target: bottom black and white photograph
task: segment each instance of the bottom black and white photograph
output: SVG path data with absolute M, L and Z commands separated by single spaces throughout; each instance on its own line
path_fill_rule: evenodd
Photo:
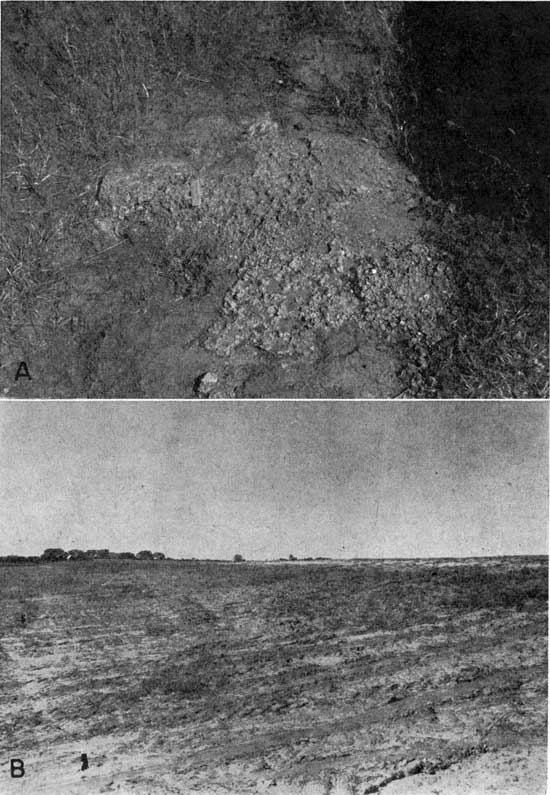
M 39 795 L 210 795 L 368 795 L 541 795 L 547 791 L 548 405 L 537 401 L 151 401 L 5 401 L 0 406 L 0 792 Z

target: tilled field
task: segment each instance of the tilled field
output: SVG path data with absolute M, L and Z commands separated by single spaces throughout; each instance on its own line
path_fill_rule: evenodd
M 249 792 L 291 793 L 450 792 L 545 792 L 547 587 L 547 561 L 536 557 L 491 560 L 266 564 L 108 561 L 1 567 L 0 702 L 2 706 L 0 790 L 40 793 L 115 792 L 136 793 Z M 11 780 L 8 759 L 24 759 L 25 777 Z M 89 769 L 81 772 L 80 754 L 87 753 Z

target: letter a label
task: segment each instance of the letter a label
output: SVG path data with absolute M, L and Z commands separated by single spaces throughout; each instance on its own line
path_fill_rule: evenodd
M 25 361 L 19 363 L 17 371 L 15 375 L 15 379 L 16 383 L 20 378 L 26 378 L 32 380 L 28 367 Z

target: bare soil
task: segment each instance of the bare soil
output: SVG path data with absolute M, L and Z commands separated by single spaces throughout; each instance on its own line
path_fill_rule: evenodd
M 547 561 L 538 557 L 478 560 L 232 564 L 197 562 L 89 562 L 2 567 L 0 632 L 1 742 L 5 750 L 0 768 L 1 790 L 40 793 L 272 793 L 278 795 L 335 793 L 342 795 L 374 793 L 542 793 L 546 791 L 547 622 Z M 9 778 L 8 758 L 23 758 L 27 775 L 22 780 Z M 88 754 L 89 770 L 80 771 L 80 753 Z

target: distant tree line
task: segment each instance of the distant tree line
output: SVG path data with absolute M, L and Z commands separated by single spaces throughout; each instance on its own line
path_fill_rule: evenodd
M 48 548 L 39 556 L 28 556 L 14 555 L 0 556 L 0 563 L 15 564 L 25 564 L 45 562 L 81 561 L 90 560 L 173 560 L 167 557 L 161 552 L 153 552 L 149 550 L 143 550 L 137 553 L 127 552 L 112 552 L 108 549 L 91 549 L 87 550 L 73 549 L 66 551 L 61 548 Z M 288 558 L 279 558 L 278 561 L 326 561 L 331 559 L 327 557 L 311 557 L 297 558 L 291 553 Z M 234 554 L 233 563 L 243 563 L 246 559 L 240 554 Z M 228 561 L 221 559 L 209 559 L 209 562 L 216 562 L 225 563 Z M 197 561 L 198 559 L 194 558 L 188 559 L 182 558 L 182 560 Z
M 42 556 L 32 556 L 10 555 L 0 557 L 0 563 L 20 564 L 29 563 L 70 561 L 97 560 L 114 560 L 118 559 L 135 560 L 165 560 L 166 556 L 161 552 L 152 552 L 148 550 L 141 551 L 136 554 L 129 552 L 116 553 L 106 549 L 91 549 L 87 550 L 73 549 L 66 551 L 61 548 L 49 548 L 43 551 Z

